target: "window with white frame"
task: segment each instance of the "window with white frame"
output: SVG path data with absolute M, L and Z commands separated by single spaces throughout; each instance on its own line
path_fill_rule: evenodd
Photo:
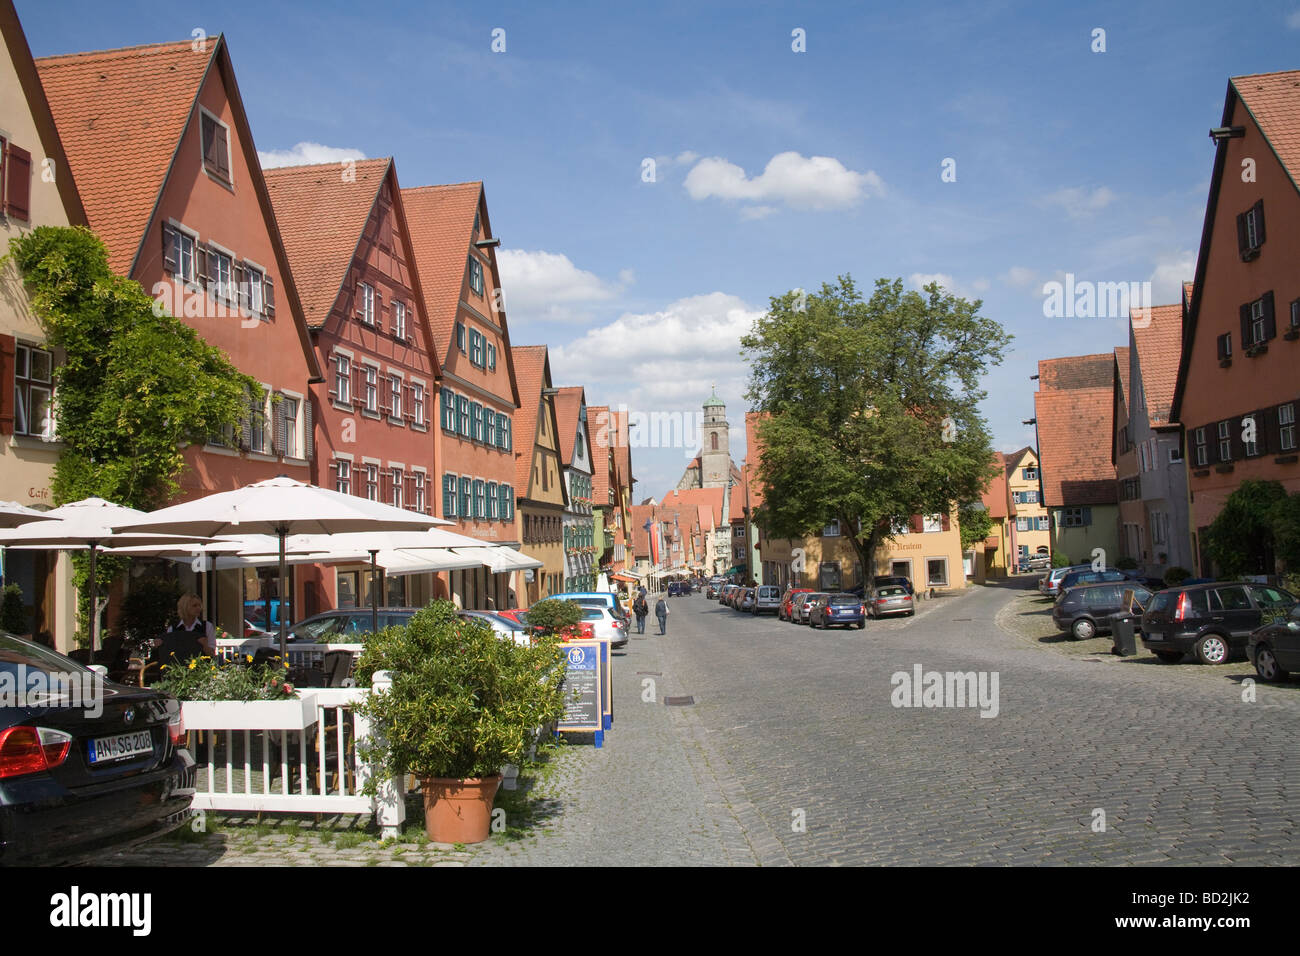
M 481 262 L 476 257 L 471 255 L 469 261 L 469 282 L 471 290 L 478 295 L 482 295 L 484 290 L 483 269 Z
M 335 401 L 344 404 L 351 404 L 351 389 L 352 367 L 350 357 L 338 353 L 335 358 Z
M 399 508 L 403 508 L 403 495 L 404 473 L 403 469 L 399 467 L 393 467 L 390 474 L 391 486 L 391 498 L 389 503 L 393 506 Z
M 406 305 L 401 302 L 393 302 L 393 335 L 400 339 L 406 338 L 407 312 Z
M 413 475 L 413 493 L 414 497 L 413 508 L 416 512 L 422 513 L 426 511 L 426 503 L 425 474 L 421 472 L 415 472 Z
M 1026 531 L 1031 530 L 1030 523 L 1033 519 L 1026 517 L 1017 517 L 1016 522 L 1016 527 L 1018 531 Z
M 401 419 L 402 415 L 402 394 L 403 390 L 401 376 L 393 375 L 389 377 L 391 400 L 390 418 Z
M 375 296 L 374 289 L 366 283 L 360 283 L 358 288 L 359 292 L 359 312 L 361 320 L 367 324 L 373 326 L 375 319 Z
M 376 463 L 364 463 L 363 467 L 364 471 L 364 487 L 365 497 L 371 501 L 378 501 L 379 497 L 379 465 Z
M 1219 448 L 1219 461 L 1228 462 L 1232 460 L 1231 439 L 1230 434 L 1231 422 L 1226 420 L 1217 423 L 1217 432 Z
M 56 429 L 53 399 L 53 353 L 44 349 L 18 344 L 15 348 L 14 382 L 15 410 L 14 429 L 16 434 L 48 440 L 55 438 Z
M 1266 338 L 1264 300 L 1261 298 L 1250 303 L 1250 344 L 1258 344 L 1264 342 Z
M 243 287 L 245 291 L 241 292 L 241 301 L 250 315 L 262 315 L 264 306 L 264 273 L 260 270 L 245 263 L 243 267 Z
M 1289 403 L 1278 407 L 1279 435 L 1279 450 L 1284 451 L 1292 451 L 1296 449 L 1295 404 Z
M 1245 457 L 1254 457 L 1259 454 L 1258 437 L 1258 426 L 1256 418 L 1252 415 L 1243 417 L 1241 424 L 1242 430 L 1242 441 Z
M 281 444 L 282 456 L 290 458 L 301 458 L 301 450 L 299 442 L 299 417 L 300 401 L 296 398 L 288 396 L 282 396 L 280 403 Z
M 187 282 L 197 282 L 197 257 L 196 253 L 197 243 L 196 237 L 177 228 L 172 228 L 172 258 L 175 264 L 175 275 Z
M 1168 526 L 1168 515 L 1162 512 L 1153 512 L 1151 515 L 1151 539 L 1153 545 L 1162 545 L 1167 542 Z
M 413 383 L 411 387 L 411 398 L 413 423 L 418 426 L 425 426 L 425 389 L 423 384 L 417 383 Z
M 233 266 L 231 257 L 209 246 L 209 291 L 220 299 L 228 302 L 235 301 L 236 292 L 233 282 Z
M 334 463 L 335 467 L 335 491 L 342 494 L 351 494 L 351 480 L 352 464 L 350 460 L 342 458 L 336 458 Z
M 923 532 L 937 532 L 942 531 L 942 514 L 934 514 L 932 515 L 927 515 L 923 517 Z
M 1194 459 L 1197 466 L 1204 466 L 1208 464 L 1208 442 L 1207 431 L 1205 427 L 1200 427 L 1193 430 L 1193 439 Z
M 363 365 L 364 387 L 364 410 L 373 413 L 378 413 L 378 368 L 368 365 Z
M 926 558 L 927 586 L 932 587 L 948 585 L 948 563 L 946 558 Z

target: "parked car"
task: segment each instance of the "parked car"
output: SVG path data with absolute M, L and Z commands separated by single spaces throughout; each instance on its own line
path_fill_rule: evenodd
M 1050 569 L 1051 562 L 1051 558 L 1049 554 L 1030 554 L 1018 559 L 1017 568 L 1018 573 L 1026 573 L 1038 571 L 1045 571 Z
M 733 606 L 733 601 L 735 596 L 740 589 L 737 585 L 732 584 L 724 586 L 719 600 L 722 605 L 727 606 Z
M 0 705 L 0 865 L 45 865 L 76 862 L 103 848 L 128 845 L 169 832 L 187 821 L 194 792 L 195 760 L 183 747 L 184 729 L 180 704 L 170 695 L 152 689 L 102 682 L 102 707 L 67 706 L 71 699 L 32 700 L 28 697 L 35 674 L 59 675 L 68 681 L 95 681 L 92 670 L 43 646 L 0 631 L 0 673 L 9 687 L 23 687 L 23 698 Z
M 1091 570 L 1091 564 L 1082 564 L 1053 569 L 1039 580 L 1037 587 L 1041 595 L 1055 599 L 1058 592 L 1061 578 L 1071 571 Z
M 363 635 L 372 632 L 372 608 L 355 608 L 327 610 L 300 621 L 289 629 L 288 643 L 359 643 Z M 418 609 L 410 608 L 380 607 L 378 611 L 378 624 L 380 629 L 392 626 L 406 626 Z
M 476 620 L 486 624 L 501 638 L 512 640 L 518 644 L 528 647 L 531 643 L 531 636 L 529 630 L 520 623 L 493 612 L 474 610 L 461 610 L 457 615 L 460 619 L 468 621 Z
M 828 592 L 808 592 L 799 596 L 795 603 L 795 622 L 801 624 L 808 624 L 811 611 L 815 603 L 829 596 Z
M 872 619 L 899 614 L 914 616 L 914 597 L 901 585 L 893 584 L 875 587 L 864 604 Z
M 667 596 L 672 597 L 685 596 L 689 591 L 689 585 L 681 582 L 670 582 L 667 587 Z
M 1146 607 L 1153 593 L 1134 581 L 1112 581 L 1081 583 L 1059 594 L 1053 608 L 1053 619 L 1058 629 L 1068 634 L 1072 640 L 1088 640 L 1100 634 L 1110 632 L 1110 616 L 1129 609 L 1131 605 L 1123 601 L 1124 594 L 1131 591 L 1133 600 L 1138 607 Z
M 509 609 L 495 612 L 500 616 L 514 621 L 525 627 L 529 627 L 527 609 Z M 567 636 L 562 637 L 562 640 L 575 639 L 593 639 L 594 631 L 590 621 L 580 621 L 575 626 L 577 633 L 573 637 Z
M 905 576 L 875 576 L 872 583 L 873 590 L 889 586 L 900 586 L 904 588 L 910 596 L 915 594 L 912 582 Z
M 626 623 L 620 618 L 614 615 L 608 608 L 594 607 L 584 608 L 582 624 L 590 626 L 593 630 L 593 638 L 610 641 L 612 647 L 620 648 L 625 646 L 629 639 L 629 629 Z
M 756 615 L 767 612 L 779 613 L 781 605 L 781 595 L 778 587 L 771 585 L 757 587 L 752 613 Z
M 1291 609 L 1286 618 L 1260 627 L 1249 636 L 1248 655 L 1261 679 L 1269 682 L 1286 680 L 1293 674 L 1300 672 L 1300 604 Z
M 712 584 L 708 584 L 705 589 L 705 598 L 711 600 L 716 600 L 718 596 L 718 587 Z
M 756 588 L 743 588 L 740 592 L 736 599 L 735 606 L 736 609 L 743 612 L 748 612 L 753 610 L 755 606 L 756 592 Z
M 601 606 L 609 608 L 614 614 L 626 623 L 629 617 L 628 610 L 619 599 L 618 595 L 612 592 L 567 592 L 552 595 L 547 599 L 568 600 L 581 605 Z
M 1202 664 L 1219 664 L 1228 661 L 1234 653 L 1247 649 L 1251 633 L 1261 627 L 1263 610 L 1290 610 L 1297 604 L 1296 597 L 1281 589 L 1257 584 L 1217 582 L 1166 589 L 1156 593 L 1148 604 L 1142 620 L 1142 642 L 1163 661 L 1175 664 L 1191 651 Z
M 861 598 L 848 592 L 830 594 L 814 603 L 810 611 L 810 627 L 823 629 L 833 626 L 856 626 L 859 630 L 865 627 L 865 608 Z
M 1057 596 L 1080 584 L 1125 581 L 1131 581 L 1135 579 L 1136 574 L 1113 568 L 1104 568 L 1095 570 L 1090 567 L 1088 569 L 1071 571 L 1060 578 L 1057 587 Z
M 802 594 L 812 593 L 812 588 L 802 588 L 788 587 L 782 597 L 778 615 L 781 620 L 789 621 L 793 621 L 794 617 L 794 603 Z

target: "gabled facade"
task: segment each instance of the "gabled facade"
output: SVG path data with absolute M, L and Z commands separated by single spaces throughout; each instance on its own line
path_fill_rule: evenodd
M 1092 562 L 1094 552 L 1100 548 L 1108 565 L 1120 554 L 1118 533 L 1119 515 L 1114 466 L 1111 459 L 1115 381 L 1115 360 L 1113 352 L 1039 361 L 1039 390 L 1034 394 L 1042 499 L 1051 519 L 1051 555 L 1064 554 L 1072 564 Z
M 1204 534 L 1232 492 L 1245 480 L 1278 480 L 1290 494 L 1300 490 L 1300 453 L 1295 416 L 1300 409 L 1300 386 L 1295 372 L 1300 355 L 1300 140 L 1300 71 L 1240 76 L 1229 80 L 1220 127 L 1211 131 L 1216 153 L 1171 414 L 1183 426 L 1197 572 L 1203 575 L 1214 573 L 1203 551 Z M 1255 569 L 1258 573 L 1274 573 L 1270 567 Z
M 11 0 L 0 1 L 0 141 L 0 250 L 7 254 L 10 240 L 40 226 L 85 225 L 85 214 L 31 54 Z M 54 505 L 50 483 L 61 448 L 56 434 L 54 372 L 64 357 L 50 347 L 15 264 L 8 261 L 0 272 L 0 499 L 42 509 Z M 74 595 L 68 558 L 60 552 L 10 550 L 5 554 L 4 583 L 20 585 L 30 634 L 49 633 L 63 651 L 73 649 Z
M 1008 486 L 1008 456 L 1002 453 L 994 453 L 994 460 L 997 470 L 981 497 L 981 501 L 991 520 L 990 532 L 985 539 L 973 543 L 974 559 L 973 576 L 978 583 L 990 578 L 1004 577 L 1015 569 L 1015 551 L 1011 545 L 1013 524 L 1010 519 L 1010 496 Z
M 266 170 L 265 175 L 290 263 L 302 290 L 302 305 L 326 381 L 311 386 L 316 455 L 311 466 L 314 484 L 425 514 L 434 514 L 440 474 L 433 417 L 440 373 L 437 351 L 427 316 L 393 161 L 387 158 Z M 312 585 L 307 592 L 321 609 L 369 603 L 367 569 L 360 566 L 310 567 L 303 572 Z M 423 606 L 434 596 L 433 574 L 390 577 L 384 586 L 381 603 L 396 606 Z
M 569 505 L 561 458 L 559 430 L 547 346 L 516 346 L 512 349 L 521 403 L 515 415 L 514 430 L 518 444 L 515 454 L 515 487 L 519 490 L 517 535 L 522 542 L 523 553 L 543 563 L 526 587 L 527 605 L 531 606 L 549 595 L 563 592 L 565 579 L 564 514 Z
M 268 193 L 224 36 L 208 39 L 43 58 L 36 64 L 91 228 L 106 242 L 111 269 L 139 282 L 162 306 L 192 327 L 209 344 L 223 351 L 235 367 L 261 384 L 261 393 L 251 396 L 244 425 L 185 449 L 178 500 L 186 500 L 282 475 L 309 482 L 314 451 L 309 385 L 322 379 Z M 261 600 L 275 580 L 235 572 L 219 572 L 206 614 L 229 631 L 242 631 L 245 602 Z M 181 586 L 197 590 L 195 575 L 183 566 Z M 295 613 L 303 607 L 300 587 L 289 593 Z
M 1150 308 L 1144 316 L 1133 315 L 1130 325 L 1128 418 L 1117 438 L 1117 454 L 1126 437 L 1134 460 L 1126 470 L 1133 476 L 1127 480 L 1121 472 L 1118 476 L 1122 518 L 1127 526 L 1135 520 L 1125 508 L 1131 508 L 1137 495 L 1136 535 L 1126 526 L 1124 542 L 1126 553 L 1137 561 L 1139 567 L 1147 576 L 1160 577 L 1171 567 L 1192 568 L 1195 562 L 1191 546 L 1186 465 L 1182 453 L 1180 427 L 1169 418 L 1179 361 L 1187 293 L 1182 304 Z
M 438 515 L 457 523 L 451 530 L 497 544 L 518 548 L 515 414 L 519 401 L 495 250 L 498 240 L 493 236 L 482 182 L 403 189 L 401 197 L 442 380 L 439 390 L 437 426 L 434 430 L 439 473 L 433 488 Z M 445 577 L 452 598 L 466 608 L 523 606 L 519 596 L 531 572 L 490 574 L 486 570 L 454 571 Z
M 731 489 L 730 485 L 716 485 L 691 489 L 675 489 L 665 496 L 662 503 L 665 508 L 689 514 L 691 526 L 699 522 L 702 539 L 702 548 L 699 557 L 700 566 L 710 575 L 725 573 L 737 565 L 732 559 L 731 528 L 726 509 Z M 747 563 L 742 559 L 740 565 Z
M 1050 517 L 1044 504 L 1038 453 L 1031 447 L 1025 447 L 1004 457 L 1004 483 L 1007 499 L 1004 510 L 1008 520 L 1008 542 L 1007 562 L 1010 569 L 1017 568 L 1021 559 L 1034 555 L 1051 553 Z
M 568 499 L 564 515 L 565 591 L 591 591 L 596 587 L 601 545 L 597 543 L 595 514 L 593 509 L 595 460 L 590 440 L 585 392 L 581 386 L 557 388 L 554 398 L 559 433 L 560 457 Z

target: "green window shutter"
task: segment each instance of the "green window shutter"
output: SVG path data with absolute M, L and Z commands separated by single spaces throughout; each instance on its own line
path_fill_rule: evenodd
M 443 480 L 443 505 L 444 517 L 455 517 L 457 513 L 456 502 L 456 489 L 457 479 L 455 475 L 451 474 L 445 474 Z

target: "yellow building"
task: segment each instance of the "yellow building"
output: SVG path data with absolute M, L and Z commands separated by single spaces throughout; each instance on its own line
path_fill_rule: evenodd
M 1005 456 L 1007 493 L 1009 498 L 1010 548 L 1010 563 L 1014 570 L 1020 559 L 1037 554 L 1051 555 L 1051 535 L 1049 514 L 1043 502 L 1038 454 L 1031 446 Z
M 878 548 L 873 576 L 906 576 L 917 590 L 963 588 L 966 583 L 956 508 L 948 515 L 919 515 L 893 529 L 893 536 L 884 540 Z M 849 590 L 866 584 L 857 555 L 849 539 L 843 534 L 837 522 L 833 522 L 816 535 L 793 539 L 773 539 L 759 529 L 760 583 L 811 587 L 824 591 Z
M 29 49 L 10 0 L 0 0 L 0 33 L 5 47 L 0 62 L 0 213 L 0 255 L 7 254 L 9 240 L 40 226 L 84 225 L 86 221 Z M 53 506 L 50 482 L 62 446 L 57 440 L 53 374 L 63 358 L 59 352 L 49 348 L 15 265 L 10 261 L 0 272 L 0 498 L 41 509 Z M 49 632 L 60 651 L 73 649 L 75 616 L 70 564 L 66 555 L 55 552 L 9 550 L 4 556 L 4 581 L 21 587 L 31 633 Z
M 569 501 L 563 478 L 555 398 L 546 346 L 511 346 L 521 406 L 515 414 L 517 521 L 521 552 L 543 563 L 543 568 L 521 573 L 525 584 L 518 590 L 520 607 L 528 607 L 549 595 L 564 592 L 565 562 L 563 515 Z

